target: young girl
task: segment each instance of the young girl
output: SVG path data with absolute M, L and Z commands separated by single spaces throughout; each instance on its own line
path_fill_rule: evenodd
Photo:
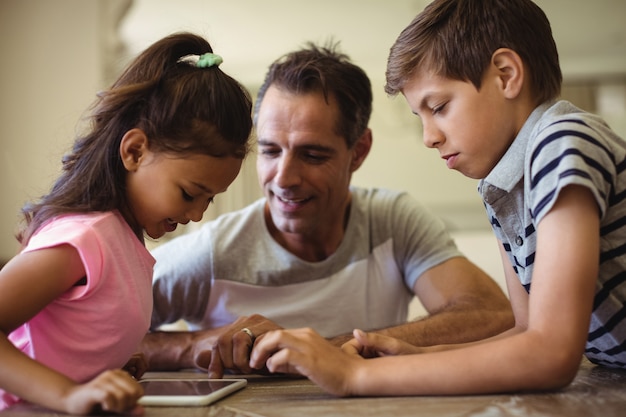
M 142 411 L 136 404 L 143 391 L 129 374 L 119 369 L 127 363 L 148 329 L 152 310 L 151 280 L 154 261 L 144 245 L 144 234 L 156 239 L 190 221 L 199 221 L 216 194 L 223 192 L 236 177 L 247 152 L 251 125 L 251 100 L 245 88 L 218 68 L 221 61 L 204 39 L 191 34 L 181 33 L 164 38 L 148 48 L 132 63 L 110 89 L 100 94 L 93 108 L 91 130 L 75 142 L 72 152 L 63 161 L 63 172 L 48 194 L 39 201 L 24 207 L 25 227 L 18 237 L 23 249 L 0 272 L 0 410 L 22 399 L 67 413 L 86 414 L 98 409 L 111 412 Z
M 403 94 L 413 113 L 422 119 L 424 144 L 437 151 L 448 167 L 480 181 L 479 189 L 494 231 L 499 241 L 508 289 L 515 317 L 515 327 L 495 337 L 469 345 L 421 348 L 379 335 L 354 331 L 355 339 L 343 347 L 348 352 L 365 354 L 414 354 L 366 359 L 334 349 L 311 330 L 269 333 L 258 339 L 251 357 L 251 366 L 304 374 L 329 391 L 341 395 L 402 395 L 475 394 L 563 388 L 576 377 L 583 354 L 593 363 L 611 368 L 626 368 L 626 144 L 598 116 L 582 111 L 566 101 L 558 101 L 562 79 L 556 48 L 547 17 L 531 0 L 435 0 L 404 30 L 391 49 L 387 70 L 387 94 Z

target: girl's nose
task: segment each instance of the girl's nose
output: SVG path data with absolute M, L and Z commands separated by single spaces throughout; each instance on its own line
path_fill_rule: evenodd
M 188 219 L 194 222 L 198 222 L 202 220 L 204 212 L 206 211 L 210 203 L 199 201 L 195 204 L 187 211 L 186 216 Z

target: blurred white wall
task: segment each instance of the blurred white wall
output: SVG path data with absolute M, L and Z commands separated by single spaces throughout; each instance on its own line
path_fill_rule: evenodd
M 286 52 L 299 48 L 307 41 L 322 43 L 330 39 L 340 41 L 342 50 L 367 72 L 372 81 L 374 96 L 374 109 L 370 124 L 374 133 L 374 143 L 372 151 L 363 165 L 354 175 L 353 184 L 406 190 L 443 218 L 452 229 L 489 229 L 481 202 L 476 190 L 477 182 L 447 169 L 435 150 L 428 149 L 422 144 L 419 120 L 411 113 L 402 96 L 389 99 L 383 91 L 386 64 L 389 48 L 402 30 L 431 0 L 319 0 L 312 2 L 285 0 L 238 0 L 230 2 L 215 0 L 135 0 L 119 30 L 131 56 L 160 37 L 176 31 L 191 30 L 205 36 L 225 61 L 221 68 L 245 84 L 253 92 L 258 88 L 270 63 Z M 595 111 L 597 90 L 588 86 L 589 80 L 618 80 L 626 87 L 626 26 L 622 23 L 626 12 L 626 0 L 536 0 L 551 20 L 554 36 L 559 48 L 565 80 L 583 85 L 564 89 L 565 96 L 585 97 L 586 110 Z M 218 196 L 216 201 L 227 210 L 258 197 L 252 157 L 243 173 L 225 196 Z M 626 108 L 611 105 L 603 107 L 612 109 L 611 122 L 626 135 Z M 616 92 L 615 85 L 604 90 Z M 243 195 L 234 204 L 230 199 Z M 622 87 L 621 97 L 626 97 L 626 93 Z
M 13 238 L 19 210 L 27 199 L 35 198 L 45 192 L 59 172 L 61 157 L 70 146 L 77 121 L 99 88 L 102 66 L 98 48 L 98 30 L 99 3 L 95 1 L 71 0 L 0 0 L 0 50 L 1 54 L 0 77 L 0 191 L 0 260 L 11 258 L 17 248 L 17 241 Z
M 121 39 L 128 43 L 126 53 L 117 56 L 113 47 L 111 12 L 123 6 L 128 0 L 0 0 L 0 50 L 3 56 L 0 71 L 0 192 L 0 261 L 10 258 L 18 247 L 13 237 L 20 207 L 24 202 L 46 192 L 59 171 L 61 157 L 71 146 L 78 121 L 99 90 L 111 81 L 111 75 L 135 53 L 160 37 L 177 30 L 190 30 L 206 36 L 225 60 L 222 68 L 254 90 L 258 87 L 270 62 L 280 55 L 309 41 L 323 42 L 332 37 L 341 42 L 342 49 L 367 71 L 372 80 L 375 94 L 374 111 L 371 125 L 374 131 L 374 147 L 367 161 L 354 177 L 354 184 L 407 190 L 434 211 L 442 215 L 454 229 L 487 229 L 474 181 L 447 170 L 435 152 L 422 146 L 418 119 L 411 114 L 402 97 L 389 99 L 382 90 L 388 49 L 398 34 L 426 4 L 426 0 L 318 0 L 314 2 L 291 0 L 177 0 L 135 0 L 119 28 Z M 626 71 L 626 0 L 537 0 L 552 21 L 566 78 L 572 80 L 602 79 L 611 81 L 597 104 L 607 112 L 616 129 L 626 136 L 625 81 Z M 253 156 L 247 162 L 244 174 L 231 188 L 226 199 L 218 198 L 216 207 L 209 209 L 208 219 L 218 211 L 241 207 L 259 194 L 254 178 L 254 160 Z

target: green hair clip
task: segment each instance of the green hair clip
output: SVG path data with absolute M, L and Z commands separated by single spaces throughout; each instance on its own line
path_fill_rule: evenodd
M 204 68 L 215 66 L 219 66 L 223 61 L 222 57 L 216 54 L 210 53 L 205 53 L 199 57 L 198 61 L 196 64 L 197 67 Z
M 179 59 L 178 62 L 182 62 L 200 68 L 207 68 L 215 66 L 219 66 L 223 61 L 222 57 L 216 54 L 210 53 L 206 53 L 202 55 L 187 55 Z

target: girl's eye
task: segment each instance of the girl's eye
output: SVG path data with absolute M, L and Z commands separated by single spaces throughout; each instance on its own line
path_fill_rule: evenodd
M 189 202 L 193 201 L 194 197 L 190 195 L 183 189 L 181 189 L 182 193 L 182 196 L 184 200 Z

